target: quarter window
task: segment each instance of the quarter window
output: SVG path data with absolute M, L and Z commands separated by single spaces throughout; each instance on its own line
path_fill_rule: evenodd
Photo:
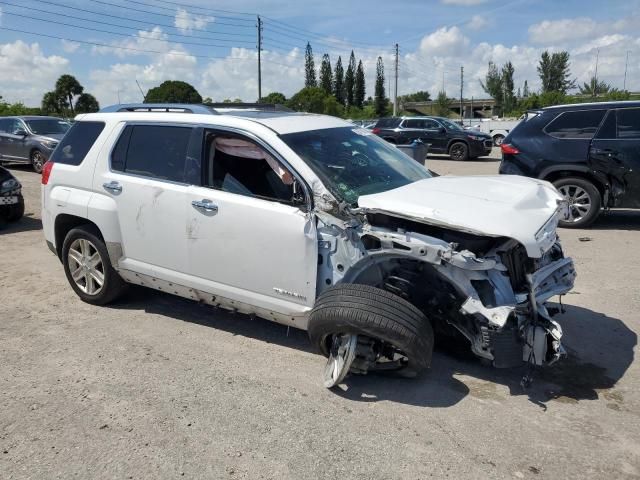
M 50 159 L 53 163 L 59 163 L 77 166 L 80 165 L 96 140 L 104 128 L 105 124 L 101 122 L 81 121 L 83 122 L 76 122 L 68 131 L 54 151 Z
M 189 147 L 196 130 L 190 127 L 157 125 L 130 125 L 125 128 L 112 153 L 111 165 L 113 170 L 159 179 L 191 184 L 199 184 L 201 176 L 201 163 L 199 155 L 189 155 Z
M 562 113 L 549 123 L 545 129 L 546 133 L 554 137 L 562 139 L 591 139 L 595 134 L 607 110 L 582 110 Z
M 633 109 L 621 109 L 617 111 L 617 139 L 640 139 L 640 109 L 635 108 Z

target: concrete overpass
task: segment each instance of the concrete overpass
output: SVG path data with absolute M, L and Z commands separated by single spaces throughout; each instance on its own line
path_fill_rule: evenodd
M 491 118 L 494 114 L 496 103 L 494 99 L 463 99 L 462 105 L 464 118 Z M 402 109 L 421 115 L 436 115 L 437 109 L 434 101 L 426 101 L 424 102 L 406 102 L 400 105 Z M 459 116 L 460 114 L 460 99 L 449 99 L 449 110 Z

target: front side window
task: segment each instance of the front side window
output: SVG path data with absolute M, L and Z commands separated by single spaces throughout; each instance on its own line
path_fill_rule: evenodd
M 461 126 L 455 123 L 445 119 L 439 119 L 441 123 L 445 126 L 447 130 L 460 131 L 464 130 Z
M 59 134 L 65 134 L 70 127 L 69 123 L 62 120 L 52 119 L 37 119 L 35 120 L 27 120 L 26 122 L 29 128 L 34 134 L 38 135 Z
M 339 200 L 356 206 L 359 196 L 377 193 L 400 187 L 432 176 L 425 168 L 397 149 L 367 130 L 347 127 L 307 131 L 281 135 L 282 140 L 313 169 L 318 176 Z
M 194 128 L 187 126 L 146 125 L 128 125 L 124 130 L 112 153 L 111 163 L 112 169 L 123 172 L 158 179 L 190 184 L 198 184 L 201 176 L 201 164 L 199 155 L 190 155 L 190 146 L 193 136 L 196 132 Z
M 546 126 L 544 130 L 548 135 L 561 139 L 591 139 L 595 134 L 607 110 L 582 110 L 580 111 L 564 112 L 559 115 Z
M 424 128 L 427 129 L 432 129 L 434 130 L 440 128 L 440 126 L 436 121 L 428 119 L 429 120 L 425 120 L 425 124 Z
M 628 109 L 621 109 L 617 111 L 617 139 L 640 139 L 640 108 L 630 108 Z
M 261 146 L 245 137 L 221 132 L 208 132 L 205 137 L 205 145 L 207 186 L 232 193 L 247 196 L 287 203 L 292 202 L 294 195 L 294 177 L 283 165 Z
M 51 162 L 79 166 L 98 137 L 104 128 L 105 124 L 103 122 L 85 121 L 75 123 L 61 141 L 54 151 L 50 159 Z

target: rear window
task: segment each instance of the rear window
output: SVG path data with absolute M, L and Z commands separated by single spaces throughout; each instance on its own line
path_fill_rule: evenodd
M 376 128 L 394 128 L 399 125 L 401 119 L 397 118 L 384 118 L 379 120 L 376 124 Z
M 189 155 L 192 135 L 196 132 L 194 128 L 185 126 L 142 125 L 130 125 L 125 128 L 112 153 L 111 165 L 113 170 L 164 180 L 194 184 L 199 183 L 201 168 L 199 156 Z
M 548 135 L 562 139 L 591 139 L 595 134 L 607 110 L 580 110 L 582 111 L 563 112 L 548 124 L 544 130 Z
M 68 131 L 54 151 L 51 156 L 50 161 L 56 163 L 72 165 L 76 166 L 80 165 L 96 140 L 106 125 L 102 122 L 84 121 L 82 122 L 76 122 Z

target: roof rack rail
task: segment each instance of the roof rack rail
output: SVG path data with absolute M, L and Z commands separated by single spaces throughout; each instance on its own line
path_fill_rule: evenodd
M 285 106 L 281 104 L 265 103 L 233 103 L 230 102 L 226 103 L 209 103 L 205 105 L 217 109 L 244 110 L 272 111 L 287 112 L 291 112 L 294 111 Z
M 103 108 L 98 112 L 103 113 L 130 112 L 149 112 L 180 113 L 217 115 L 219 113 L 209 106 L 200 104 L 177 104 L 168 103 L 164 104 L 156 103 L 143 103 L 139 104 L 117 104 Z

